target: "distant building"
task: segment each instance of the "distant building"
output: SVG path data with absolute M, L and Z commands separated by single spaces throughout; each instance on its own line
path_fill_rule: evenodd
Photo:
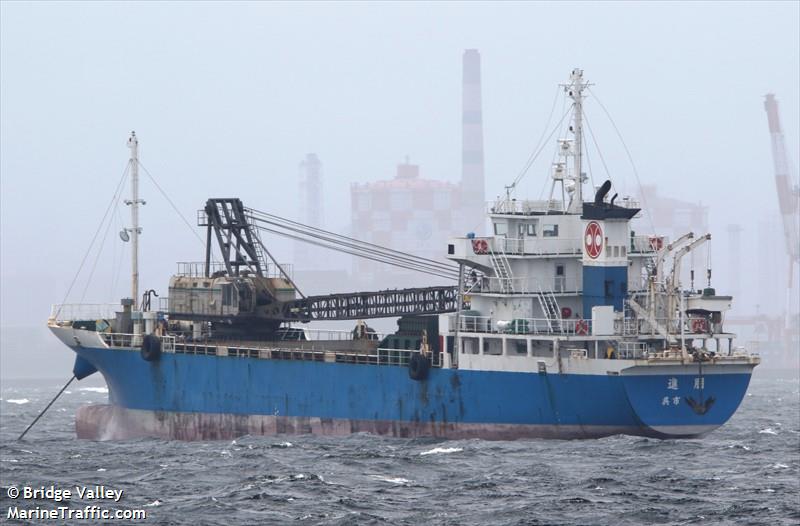
M 461 198 L 460 186 L 454 183 L 420 178 L 419 165 L 406 162 L 398 165 L 395 179 L 362 184 L 351 185 L 351 200 L 352 236 L 360 240 L 429 259 L 445 261 L 447 239 L 456 232 L 460 232 Z M 354 258 L 354 278 L 360 283 L 377 287 L 390 287 L 429 284 L 442 280 L 433 277 L 382 264 L 363 258 Z
M 427 258 L 443 261 L 449 237 L 462 236 L 471 231 L 483 234 L 486 218 L 480 54 L 473 48 L 463 53 L 462 112 L 462 162 L 460 183 L 421 178 L 419 166 L 407 162 L 398 165 L 395 179 L 352 185 L 351 196 L 353 237 L 392 249 Z M 355 278 L 367 286 L 406 286 L 430 284 L 442 279 L 357 258 L 354 263 Z
M 688 232 L 693 232 L 696 238 L 709 232 L 709 207 L 699 202 L 692 202 L 660 194 L 656 185 L 642 185 L 640 194 L 638 198 L 643 209 L 642 216 L 639 220 L 639 228 L 652 229 L 660 236 L 666 236 L 670 241 L 674 241 Z M 693 264 L 695 272 L 694 289 L 704 288 L 707 284 L 706 269 L 708 260 L 707 251 L 711 249 L 709 243 L 692 252 L 683 260 L 681 278 L 683 284 L 687 289 L 691 284 L 691 270 Z M 728 294 L 728 289 L 719 293 Z
M 642 205 L 648 212 L 656 232 L 660 235 L 666 235 L 673 241 L 685 233 L 693 231 L 697 236 L 708 232 L 708 207 L 700 202 L 691 202 L 660 194 L 656 185 L 642 185 L 639 198 Z M 650 226 L 647 216 L 643 216 L 643 220 L 648 227 Z

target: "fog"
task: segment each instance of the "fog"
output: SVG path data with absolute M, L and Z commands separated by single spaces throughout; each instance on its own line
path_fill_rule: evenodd
M 800 160 L 800 4 L 793 2 L 721 3 L 407 3 L 49 3 L 0 3 L 0 377 L 68 377 L 73 357 L 45 329 L 51 303 L 62 303 L 128 161 L 127 137 L 136 130 L 142 163 L 191 225 L 208 197 L 241 197 L 247 206 L 286 217 L 297 217 L 297 169 L 308 152 L 316 153 L 324 166 L 325 227 L 334 231 L 350 231 L 350 184 L 393 178 L 397 164 L 408 156 L 426 178 L 457 182 L 461 175 L 461 57 L 465 49 L 477 48 L 481 53 L 486 196 L 493 198 L 515 179 L 542 134 L 558 83 L 565 82 L 572 67 L 582 67 L 594 93 L 610 112 L 633 157 L 641 184 L 655 184 L 662 195 L 707 205 L 715 286 L 722 292 L 732 277 L 726 228 L 730 223 L 742 225 L 737 314 L 780 313 L 784 302 L 780 289 L 773 304 L 759 292 L 786 269 L 770 142 L 763 102 L 765 93 L 776 93 L 790 161 Z M 141 212 L 141 287 L 165 291 L 176 261 L 201 261 L 204 247 L 143 172 L 140 194 L 148 202 Z M 66 302 L 108 303 L 128 295 L 129 251 L 115 233 L 129 223 L 129 210 L 123 205 L 115 214 L 98 259 L 93 251 Z M 637 194 L 638 180 L 611 123 L 590 96 L 586 111 L 617 192 Z M 538 198 L 548 180 L 549 150 L 520 183 L 517 195 Z M 267 240 L 279 260 L 292 260 L 292 244 L 280 239 Z M 606 175 L 594 159 L 595 179 Z

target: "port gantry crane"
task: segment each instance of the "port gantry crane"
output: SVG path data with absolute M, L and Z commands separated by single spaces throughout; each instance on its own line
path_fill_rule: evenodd
M 791 330 L 798 331 L 796 327 L 792 327 L 791 317 L 792 293 L 795 276 L 795 268 L 800 268 L 800 187 L 794 183 L 778 112 L 778 105 L 774 94 L 766 94 L 764 105 L 767 115 L 771 141 L 775 175 L 775 181 L 782 222 L 786 252 L 788 259 L 788 270 L 786 300 L 784 315 L 784 330 L 787 331 L 787 336 L 791 336 Z
M 783 227 L 786 248 L 789 259 L 789 289 L 792 285 L 794 277 L 794 265 L 800 265 L 800 239 L 798 217 L 800 210 L 800 188 L 794 184 L 786 151 L 784 137 L 779 118 L 777 102 L 773 94 L 767 94 L 765 103 L 772 146 L 772 151 L 775 174 L 775 181 Z

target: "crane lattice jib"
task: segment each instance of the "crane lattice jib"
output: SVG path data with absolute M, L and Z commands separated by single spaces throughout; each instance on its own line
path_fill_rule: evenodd
M 455 312 L 458 295 L 456 286 L 435 287 L 400 289 L 370 292 L 347 293 L 313 296 L 285 303 L 282 315 L 284 321 L 344 320 L 392 317 L 410 315 L 428 315 Z

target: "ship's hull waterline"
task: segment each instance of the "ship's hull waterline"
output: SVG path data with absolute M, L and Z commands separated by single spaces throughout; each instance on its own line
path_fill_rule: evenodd
M 137 350 L 75 347 L 76 352 L 100 371 L 108 383 L 110 404 L 83 407 L 75 418 L 78 437 L 98 440 L 143 437 L 190 440 L 229 439 L 245 435 L 302 434 L 340 435 L 363 432 L 399 437 L 477 438 L 502 440 L 524 438 L 593 438 L 619 434 L 664 438 L 698 438 L 724 424 L 737 408 L 746 391 L 753 366 L 692 364 L 655 368 L 624 360 L 591 360 L 620 372 L 595 374 L 483 371 L 433 368 L 425 381 L 409 379 L 408 367 L 163 353 L 157 362 L 144 361 Z

